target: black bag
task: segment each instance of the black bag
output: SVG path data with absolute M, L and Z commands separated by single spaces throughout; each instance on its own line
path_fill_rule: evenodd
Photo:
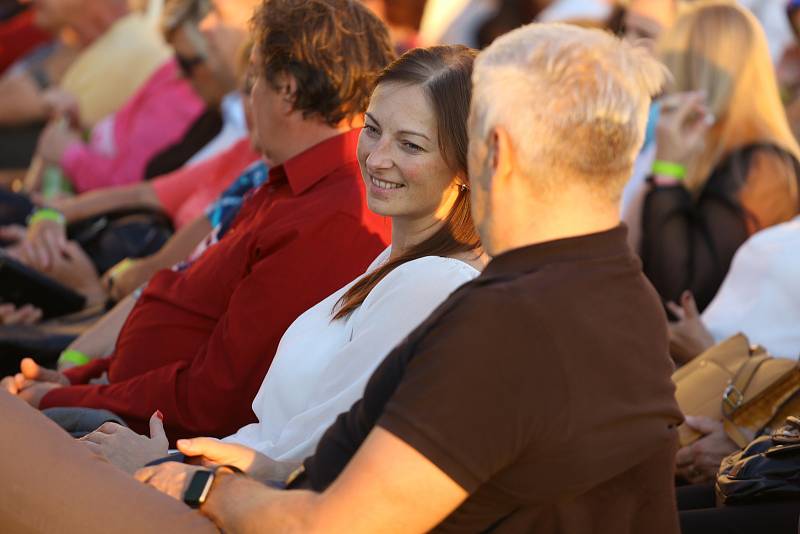
M 748 504 L 754 502 L 792 498 L 800 500 L 800 417 L 789 416 L 783 426 L 768 436 L 762 436 L 754 440 L 744 449 L 725 458 L 721 464 L 716 483 L 716 492 L 721 502 L 727 505 L 736 504 Z
M 170 219 L 163 212 L 150 210 L 128 210 L 113 212 L 70 224 L 68 228 L 68 237 L 79 244 L 92 260 L 98 273 L 102 274 L 125 258 L 138 258 L 148 256 L 158 251 L 174 232 Z

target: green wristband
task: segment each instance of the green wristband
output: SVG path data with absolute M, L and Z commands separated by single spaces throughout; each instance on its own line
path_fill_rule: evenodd
M 659 160 L 655 160 L 651 169 L 653 174 L 671 177 L 677 180 L 682 180 L 686 177 L 687 171 L 686 166 L 676 163 Z
M 87 355 L 79 351 L 72 349 L 67 349 L 60 354 L 58 361 L 58 365 L 61 365 L 63 363 L 69 363 L 77 365 L 83 365 L 90 362 L 91 360 Z
M 65 223 L 65 216 L 60 212 L 51 208 L 44 208 L 38 210 L 29 217 L 28 224 L 32 225 L 37 222 L 45 220 L 57 222 L 62 225 Z

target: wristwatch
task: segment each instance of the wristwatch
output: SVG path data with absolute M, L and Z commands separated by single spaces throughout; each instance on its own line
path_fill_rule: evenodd
M 226 469 L 236 474 L 244 473 L 237 467 L 230 465 L 222 465 L 216 467 L 212 470 L 200 470 L 195 472 L 183 496 L 183 501 L 192 508 L 199 508 L 206 500 L 216 477 L 217 473 L 220 469 Z

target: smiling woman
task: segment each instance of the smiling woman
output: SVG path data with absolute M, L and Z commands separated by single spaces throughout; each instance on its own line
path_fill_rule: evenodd
M 380 75 L 365 116 L 365 124 L 359 139 L 358 158 L 367 188 L 367 200 L 371 211 L 393 217 L 392 252 L 387 262 L 352 286 L 337 304 L 335 318 L 345 317 L 360 305 L 378 283 L 395 268 L 407 262 L 427 256 L 479 255 L 480 242 L 470 214 L 467 169 L 467 127 L 471 90 L 470 78 L 475 52 L 464 46 L 437 46 L 408 52 L 392 64 Z

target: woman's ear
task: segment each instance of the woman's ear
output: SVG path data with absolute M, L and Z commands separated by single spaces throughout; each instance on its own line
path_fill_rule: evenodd
M 462 191 L 468 191 L 470 187 L 469 186 L 469 181 L 465 172 L 460 172 L 455 175 L 453 181 L 454 185 Z

